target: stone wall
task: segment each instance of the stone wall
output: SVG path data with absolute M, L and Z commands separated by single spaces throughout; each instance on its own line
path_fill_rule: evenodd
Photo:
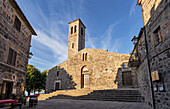
M 170 77 L 169 73 L 170 71 L 170 44 L 169 45 L 170 39 L 170 21 L 169 16 L 170 18 L 170 1 L 168 0 L 141 0 L 142 13 L 143 17 L 143 22 L 146 30 L 147 44 L 148 42 L 149 57 L 151 72 L 153 72 L 157 71 L 159 75 L 159 80 L 155 81 L 153 81 L 153 87 L 158 89 L 154 91 L 154 95 L 157 109 L 163 108 L 164 109 L 170 107 L 170 101 L 169 103 L 170 97 Z M 148 64 L 146 59 L 145 58 L 146 54 L 145 49 L 144 35 L 142 34 L 140 37 L 138 45 L 138 49 L 141 56 L 141 63 L 138 69 L 137 69 L 139 84 L 141 92 L 145 95 L 145 100 L 148 104 L 152 105 L 152 101 L 151 94 L 150 95 L 151 90 L 149 85 Z M 158 43 L 156 43 L 156 36 L 155 32 L 158 28 L 160 32 L 159 35 L 161 35 L 161 41 Z M 159 90 L 162 84 L 163 88 L 164 86 L 164 90 L 162 91 Z
M 72 79 L 72 76 L 67 73 L 67 67 L 68 61 L 66 61 L 53 68 L 48 71 L 48 73 L 46 83 L 47 83 L 46 86 L 46 92 L 54 91 L 55 89 L 55 81 L 59 81 L 57 80 L 61 81 L 62 84 L 60 89 L 75 89 L 75 85 L 76 85 Z M 57 72 L 59 73 L 57 76 Z

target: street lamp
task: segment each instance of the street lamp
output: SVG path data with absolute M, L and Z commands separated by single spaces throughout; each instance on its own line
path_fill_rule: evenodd
M 137 43 L 138 39 L 138 37 L 134 36 L 132 40 L 131 40 L 134 45 Z
M 33 55 L 33 53 L 31 52 L 29 52 L 29 59 L 31 59 Z

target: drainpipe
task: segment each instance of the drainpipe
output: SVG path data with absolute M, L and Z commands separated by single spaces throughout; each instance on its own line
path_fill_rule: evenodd
M 151 93 L 153 104 L 153 109 L 156 109 L 155 104 L 154 90 L 153 89 L 152 78 L 151 74 L 150 63 L 148 49 L 148 45 L 147 41 L 146 32 L 145 25 L 142 29 L 143 33 L 144 33 L 145 41 L 146 55 L 147 62 L 148 66 L 149 80 L 150 83 Z

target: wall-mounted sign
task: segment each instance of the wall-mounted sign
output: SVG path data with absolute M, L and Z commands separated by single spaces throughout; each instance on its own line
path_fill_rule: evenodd
M 164 85 L 162 84 L 160 84 L 159 89 L 160 92 L 164 91 Z
M 152 81 L 154 81 L 159 80 L 159 76 L 158 71 L 155 71 L 151 73 L 152 77 Z
M 158 90 L 157 84 L 155 87 L 154 85 L 154 91 L 157 92 Z

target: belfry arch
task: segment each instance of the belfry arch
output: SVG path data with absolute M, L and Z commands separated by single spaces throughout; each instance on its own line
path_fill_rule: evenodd
M 87 66 L 86 65 L 82 67 L 81 72 L 81 88 L 89 88 L 89 70 Z

